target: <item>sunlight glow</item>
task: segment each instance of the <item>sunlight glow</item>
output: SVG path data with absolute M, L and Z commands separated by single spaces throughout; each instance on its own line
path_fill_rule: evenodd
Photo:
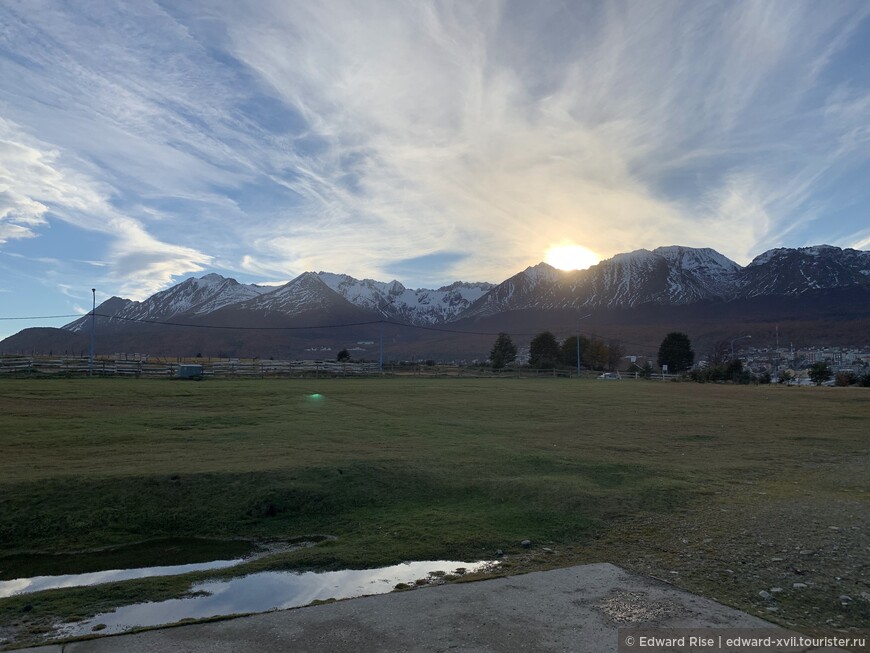
M 587 248 L 577 245 L 564 245 L 550 248 L 546 255 L 545 262 L 556 268 L 564 270 L 578 270 L 588 268 L 596 264 L 600 261 L 600 257 L 595 253 Z

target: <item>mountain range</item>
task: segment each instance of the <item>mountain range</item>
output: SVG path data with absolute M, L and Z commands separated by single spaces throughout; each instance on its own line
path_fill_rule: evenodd
M 375 328 L 380 336 L 384 327 L 365 323 L 390 321 L 390 345 L 438 341 L 445 347 L 446 332 L 403 328 L 398 325 L 473 332 L 496 331 L 577 330 L 578 313 L 591 316 L 586 325 L 608 330 L 608 336 L 660 340 L 655 328 L 689 330 L 696 324 L 699 338 L 714 338 L 717 330 L 751 330 L 785 321 L 807 338 L 813 333 L 840 334 L 850 340 L 864 336 L 870 312 L 870 252 L 821 245 L 796 249 L 780 248 L 765 252 L 743 267 L 712 249 L 671 246 L 619 254 L 585 270 L 562 271 L 540 262 L 498 284 L 459 281 L 437 289 L 408 289 L 396 280 L 384 282 L 325 272 L 306 272 L 279 287 L 243 284 L 215 273 L 188 279 L 140 302 L 114 296 L 97 307 L 96 330 L 113 351 L 149 351 L 163 354 L 192 355 L 190 350 L 215 349 L 234 355 L 256 355 L 256 343 L 267 344 L 282 355 L 300 355 L 312 341 L 336 345 L 371 340 Z M 74 351 L 90 328 L 91 316 L 85 316 L 59 329 L 27 329 L 0 342 L 0 353 L 31 350 Z M 468 337 L 464 346 L 446 345 L 458 354 L 485 353 L 487 341 Z M 323 329 L 347 323 L 356 327 Z

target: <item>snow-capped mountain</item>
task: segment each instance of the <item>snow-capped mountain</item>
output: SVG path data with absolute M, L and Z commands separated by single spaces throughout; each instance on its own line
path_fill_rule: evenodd
M 654 248 L 653 253 L 662 256 L 668 261 L 669 267 L 668 283 L 671 290 L 671 295 L 679 304 L 712 297 L 728 297 L 733 291 L 735 277 L 742 268 L 738 264 L 710 248 L 693 248 L 678 246 Z
M 526 269 L 494 287 L 474 303 L 462 317 L 487 316 L 509 311 L 535 307 L 552 308 L 558 303 L 553 299 L 554 293 L 560 289 L 570 273 L 561 272 L 548 264 L 543 262 Z
M 368 318 L 383 318 L 413 324 L 437 324 L 455 318 L 492 288 L 494 284 L 457 282 L 438 289 L 406 289 L 399 281 L 381 282 L 368 279 L 361 280 L 345 275 L 322 272 L 305 272 L 279 288 L 245 285 L 213 273 L 200 278 L 190 278 L 141 302 L 113 297 L 97 307 L 97 326 L 118 328 L 126 323 L 174 320 L 200 323 L 212 317 L 238 324 L 250 324 L 258 319 L 288 317 L 297 317 L 304 314 L 340 316 L 367 314 Z M 63 327 L 71 332 L 89 328 L 90 318 L 86 316 Z
M 289 282 L 269 292 L 242 303 L 235 307 L 239 311 L 247 310 L 258 314 L 279 313 L 289 315 L 293 315 L 309 311 L 328 310 L 337 304 L 341 305 L 346 301 L 330 288 L 315 273 L 307 272 L 300 275 Z
M 544 263 L 529 268 L 498 285 L 469 310 L 469 315 L 491 315 L 510 310 L 615 307 L 630 307 L 646 303 L 682 305 L 708 299 L 722 299 L 733 295 L 736 289 L 736 276 L 741 269 L 738 264 L 709 248 L 698 249 L 671 245 L 650 251 L 643 249 L 617 255 L 585 270 L 562 272 Z
M 115 297 L 101 303 L 96 312 L 102 316 L 113 316 L 98 318 L 104 326 L 110 324 L 116 326 L 123 321 L 140 321 L 144 320 L 163 321 L 182 315 L 191 316 L 206 315 L 233 304 L 241 303 L 273 290 L 269 287 L 241 284 L 235 280 L 212 273 L 199 278 L 190 278 L 176 285 L 155 294 L 141 302 Z M 77 331 L 89 325 L 88 317 L 84 317 L 64 327 L 73 331 Z
M 669 246 L 657 248 L 651 251 L 642 249 L 630 253 L 617 255 L 579 274 L 571 295 L 575 304 L 589 307 L 604 306 L 626 307 L 646 303 L 682 305 L 709 299 L 722 299 L 733 294 L 735 278 L 741 266 L 712 249 Z
M 578 316 L 590 314 L 586 327 L 638 342 L 655 342 L 665 331 L 680 328 L 703 341 L 753 329 L 760 339 L 773 333 L 771 325 L 814 344 L 820 341 L 866 343 L 870 314 L 870 252 L 820 245 L 811 248 L 769 250 L 743 268 L 712 249 L 671 246 L 619 254 L 584 271 L 560 271 L 544 263 L 532 266 L 497 285 L 458 282 L 436 289 L 409 289 L 396 280 L 384 282 L 324 272 L 306 272 L 280 287 L 257 287 L 213 274 L 184 281 L 140 302 L 114 297 L 99 305 L 95 322 L 99 351 L 145 352 L 168 355 L 309 356 L 313 346 L 361 347 L 357 356 L 372 358 L 368 343 L 383 336 L 384 347 L 394 347 L 398 355 L 483 355 L 490 344 L 461 332 L 509 331 L 519 333 L 576 328 Z M 60 329 L 28 328 L 0 342 L 0 353 L 42 352 L 84 352 L 88 348 L 90 319 L 87 315 Z M 214 329 L 163 327 L 160 322 L 233 328 Z M 408 326 L 430 326 L 451 324 L 450 335 Z M 376 324 L 385 319 L 395 325 Z
M 748 297 L 774 295 L 799 295 L 813 290 L 828 289 L 858 285 L 870 285 L 870 252 L 822 245 L 795 249 L 781 248 L 770 250 L 758 256 L 745 268 L 741 270 L 738 281 L 738 295 Z
M 870 288 L 870 252 L 821 245 L 797 249 L 776 248 L 758 256 L 744 268 L 710 248 L 671 246 L 619 254 L 585 270 L 565 272 L 540 262 L 498 284 L 457 282 L 437 289 L 409 289 L 396 280 L 385 282 L 326 272 L 306 272 L 278 288 L 242 284 L 215 274 L 192 278 L 139 302 L 113 297 L 98 308 L 98 326 L 120 327 L 133 321 L 187 321 L 206 323 L 226 321 L 252 327 L 259 320 L 277 321 L 304 317 L 314 325 L 320 317 L 373 320 L 384 319 L 415 325 L 434 325 L 466 319 L 476 319 L 514 311 L 628 308 L 644 305 L 684 306 L 703 301 L 722 302 L 764 296 L 792 296 L 825 289 L 857 287 Z M 63 328 L 77 332 L 90 324 L 85 316 Z
M 457 282 L 434 290 L 428 289 L 408 289 L 396 280 L 387 283 L 375 281 L 370 279 L 358 280 L 348 275 L 320 272 L 316 275 L 334 291 L 356 306 L 390 318 L 413 324 L 434 324 L 449 321 L 462 313 L 472 304 L 493 288 L 493 284 L 483 282 L 473 283 Z

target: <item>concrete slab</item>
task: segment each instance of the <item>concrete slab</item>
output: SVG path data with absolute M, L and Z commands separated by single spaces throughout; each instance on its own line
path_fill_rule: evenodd
M 240 651 L 275 653 L 333 652 L 338 653 L 459 651 L 464 653 L 503 651 L 559 651 L 586 652 L 617 651 L 619 628 L 775 628 L 768 622 L 652 579 L 602 563 L 463 584 L 454 584 L 362 598 L 211 623 L 198 624 L 66 644 L 62 653 L 236 653 Z M 38 653 L 61 651 L 58 647 L 29 649 Z

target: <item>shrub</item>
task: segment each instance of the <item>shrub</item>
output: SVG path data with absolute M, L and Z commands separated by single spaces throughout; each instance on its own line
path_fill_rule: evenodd
M 842 371 L 835 374 L 835 385 L 842 387 L 849 386 L 858 383 L 858 377 L 852 372 Z

